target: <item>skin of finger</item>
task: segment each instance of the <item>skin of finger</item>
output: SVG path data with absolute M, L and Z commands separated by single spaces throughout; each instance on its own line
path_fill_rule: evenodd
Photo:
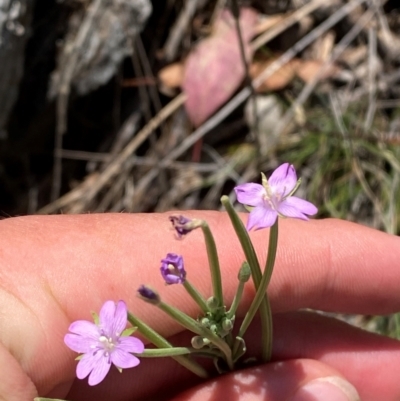
M 273 363 L 259 366 L 227 374 L 209 381 L 205 384 L 201 384 L 171 399 L 171 401 L 205 401 L 224 400 L 247 401 L 282 401 L 290 399 L 299 388 L 310 381 L 319 378 L 335 376 L 343 377 L 338 371 L 320 362 L 304 359 L 295 360 Z
M 64 216 L 24 217 L 2 221 L 0 227 L 1 244 L 0 255 L 2 266 L 0 279 L 2 290 L 0 301 L 2 318 L 5 322 L 14 321 L 6 334 L 1 334 L 1 341 L 21 363 L 41 391 L 47 391 L 67 369 L 72 378 L 71 353 L 62 345 L 62 339 L 70 322 L 77 319 L 90 319 L 89 311 L 100 307 L 106 299 L 125 299 L 133 310 L 165 335 L 173 334 L 178 328 L 145 305 L 139 303 L 133 289 L 142 283 L 150 283 L 159 288 L 167 301 L 178 304 L 183 295 L 183 288 L 165 289 L 155 268 L 168 251 L 184 254 L 191 280 L 205 293 L 211 293 L 207 263 L 200 232 L 194 232 L 183 241 L 176 241 L 165 215 L 92 215 L 88 216 Z M 398 307 L 399 300 L 394 291 L 396 277 L 400 274 L 395 268 L 399 255 L 399 239 L 352 224 L 335 221 L 312 222 L 282 221 L 278 260 L 270 292 L 274 309 L 279 311 L 304 306 L 317 306 L 327 309 L 342 307 L 345 311 L 367 308 L 388 312 Z M 225 294 L 229 302 L 235 290 L 237 270 L 244 258 L 224 213 L 201 213 L 208 221 L 215 233 L 220 252 Z M 267 240 L 267 229 L 252 235 L 262 260 L 265 255 Z M 181 307 L 194 316 L 197 312 L 195 306 L 186 301 Z M 19 305 L 11 311 L 7 307 L 10 298 L 19 299 Z M 247 287 L 244 302 L 246 306 L 253 294 L 252 286 Z M 34 368 L 38 361 L 45 366 L 52 366 L 39 372 Z M 24 348 L 17 339 L 22 332 L 27 340 Z M 30 329 L 28 333 L 23 332 L 28 321 Z
M 356 387 L 363 401 L 374 401 L 378 400 L 395 401 L 400 400 L 400 389 L 397 366 L 400 359 L 400 343 L 392 339 L 364 331 L 332 318 L 315 313 L 299 311 L 274 315 L 274 334 L 273 361 L 289 361 L 295 359 L 314 359 L 338 372 Z M 192 375 L 169 358 L 155 360 L 144 359 L 139 369 L 125 370 L 121 376 L 114 368 L 105 381 L 98 386 L 90 388 L 84 380 L 76 380 L 66 398 L 73 401 L 118 399 L 119 400 L 145 400 L 150 399 L 160 401 L 168 400 L 178 393 L 199 384 L 200 380 Z M 257 320 L 246 335 L 247 352 L 248 358 L 260 359 L 260 324 Z M 189 342 L 191 337 L 190 333 L 180 333 L 169 339 L 174 345 L 183 346 Z M 245 369 L 249 365 L 243 364 L 240 368 Z M 286 378 L 282 376 L 279 381 L 285 382 Z

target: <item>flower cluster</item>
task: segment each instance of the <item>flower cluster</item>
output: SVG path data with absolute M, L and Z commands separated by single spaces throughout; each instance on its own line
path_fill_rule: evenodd
M 139 319 L 128 312 L 125 302 L 106 301 L 100 311 L 99 316 L 95 315 L 95 323 L 81 320 L 72 323 L 64 339 L 66 345 L 79 354 L 76 370 L 77 377 L 82 379 L 88 376 L 89 385 L 96 385 L 104 379 L 113 364 L 120 370 L 137 366 L 140 362 L 138 357 L 158 357 L 172 356 L 181 364 L 201 377 L 206 378 L 209 374 L 192 358 L 206 356 L 212 358 L 218 371 L 232 370 L 246 351 L 246 345 L 243 336 L 260 307 L 261 312 L 262 359 L 266 362 L 270 360 L 272 343 L 271 311 L 267 306 L 267 289 L 275 261 L 278 236 L 278 217 L 292 217 L 304 220 L 317 213 L 317 208 L 311 203 L 293 195 L 300 184 L 293 166 L 287 163 L 278 167 L 268 179 L 262 173 L 262 184 L 254 183 L 246 183 L 234 187 L 238 201 L 251 210 L 249 216 L 246 229 L 226 195 L 221 198 L 237 235 L 246 258 L 239 271 L 237 292 L 229 309 L 225 305 L 222 290 L 222 280 L 215 240 L 206 221 L 179 216 L 169 217 L 179 239 L 200 227 L 204 237 L 210 269 L 213 293 L 206 298 L 188 281 L 183 257 L 175 253 L 169 253 L 161 260 L 160 273 L 166 285 L 181 284 L 203 312 L 194 319 L 173 306 L 163 302 L 158 292 L 145 285 L 138 287 L 138 294 L 141 299 L 158 308 L 194 334 L 191 340 L 192 347 L 173 347 L 169 342 Z M 248 230 L 270 228 L 267 261 L 262 273 Z M 235 315 L 243 294 L 244 286 L 252 275 L 256 290 L 256 294 L 239 328 L 234 335 Z M 142 341 L 130 335 L 137 329 L 147 339 L 155 345 L 158 349 L 145 349 Z M 128 319 L 134 327 L 126 329 Z

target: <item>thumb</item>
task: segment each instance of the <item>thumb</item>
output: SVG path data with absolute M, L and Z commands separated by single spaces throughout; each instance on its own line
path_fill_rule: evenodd
M 222 399 L 242 401 L 342 401 L 359 401 L 360 397 L 354 386 L 344 379 L 340 373 L 327 365 L 317 361 L 308 359 L 299 359 L 267 364 L 224 375 L 206 383 L 190 389 L 172 400 L 175 401 L 200 401 L 218 399 Z

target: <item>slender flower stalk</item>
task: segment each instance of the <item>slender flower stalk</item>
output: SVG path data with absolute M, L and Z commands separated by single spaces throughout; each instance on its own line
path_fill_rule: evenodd
M 274 265 L 276 259 L 278 235 L 278 220 L 276 220 L 270 231 L 270 235 L 268 249 L 268 255 L 265 269 L 255 296 L 239 330 L 238 336 L 243 337 L 253 319 L 265 296 L 268 285 L 271 278 Z M 271 355 L 272 351 L 272 336 L 273 334 L 272 317 L 268 326 L 268 333 L 263 339 L 266 343 L 268 354 Z M 237 349 L 234 349 L 234 356 L 236 353 Z
M 228 366 L 232 371 L 233 369 L 232 352 L 227 343 L 221 338 L 215 334 L 209 329 L 204 327 L 195 320 L 187 315 L 176 308 L 161 301 L 157 306 L 171 317 L 182 325 L 182 326 L 200 336 L 207 338 L 217 347 L 224 353 Z
M 206 221 L 197 219 L 190 219 L 180 215 L 181 216 L 170 216 L 169 218 L 179 238 L 181 238 L 189 233 L 194 229 L 201 228 L 205 239 L 206 246 L 210 269 L 214 296 L 217 299 L 219 308 L 223 306 L 223 300 L 222 285 L 220 269 L 217 250 L 214 238 Z
M 128 313 L 128 321 L 137 328 L 140 333 L 149 341 L 156 346 L 160 348 L 164 348 L 173 349 L 173 345 L 167 340 L 140 319 L 129 312 Z M 179 356 L 173 356 L 172 358 L 177 362 L 198 376 L 205 379 L 209 377 L 209 376 L 205 369 L 197 363 L 184 355 Z
M 215 350 L 209 349 L 204 349 L 200 351 L 197 349 L 190 347 L 174 347 L 170 348 L 166 348 L 146 349 L 140 355 L 141 358 L 166 357 L 171 357 L 178 356 L 195 354 L 197 356 L 201 356 L 205 357 L 207 356 L 212 358 L 219 357 L 220 353 Z
M 209 311 L 206 301 L 204 298 L 197 290 L 186 278 L 186 271 L 184 267 L 184 261 L 182 256 L 177 254 L 172 253 L 168 253 L 165 258 L 161 260 L 161 266 L 160 270 L 163 278 L 167 285 L 176 284 L 182 284 L 188 293 L 200 307 L 203 312 L 206 313 Z M 139 294 L 142 288 L 143 291 L 142 286 L 139 290 Z M 180 218 L 184 218 L 181 215 Z
M 192 298 L 198 305 L 200 307 L 204 314 L 205 314 L 210 311 L 207 305 L 207 301 L 204 298 L 194 286 L 187 280 L 182 284 L 188 293 Z
M 247 261 L 250 267 L 255 289 L 258 290 L 261 280 L 262 275 L 260 266 L 254 248 L 247 231 L 237 213 L 233 207 L 228 197 L 224 195 L 221 199 L 221 203 L 224 205 L 239 240 Z M 268 297 L 265 292 L 260 308 L 261 327 L 262 333 L 262 339 L 265 339 L 269 337 L 270 327 L 272 323 L 272 314 Z M 268 345 L 269 341 L 261 341 L 261 352 L 263 362 L 268 362 L 271 357 Z
M 210 229 L 206 221 L 202 221 L 201 227 L 205 240 L 210 269 L 211 277 L 213 288 L 214 297 L 217 299 L 219 306 L 223 307 L 223 301 L 222 284 L 220 268 L 217 250 L 214 238 Z
M 242 266 L 239 272 L 238 277 L 239 281 L 238 288 L 231 306 L 229 310 L 226 315 L 226 317 L 231 319 L 235 316 L 237 309 L 241 300 L 245 284 L 248 280 L 250 278 L 251 272 L 249 264 L 245 261 L 242 265 Z

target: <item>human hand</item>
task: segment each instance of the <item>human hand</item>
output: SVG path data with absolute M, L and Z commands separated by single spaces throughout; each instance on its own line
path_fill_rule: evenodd
M 73 216 L 37 216 L 8 219 L 0 222 L 0 363 L 2 375 L 0 382 L 0 398 L 9 401 L 30 401 L 37 395 L 74 400 L 115 400 L 166 399 L 184 389 L 190 389 L 176 398 L 180 400 L 207 400 L 215 398 L 242 400 L 289 400 L 296 390 L 314 379 L 339 376 L 354 384 L 363 401 L 394 401 L 400 398 L 400 383 L 397 366 L 400 355 L 400 344 L 393 340 L 365 332 L 324 316 L 296 311 L 302 307 L 347 313 L 380 314 L 391 313 L 400 310 L 400 268 L 400 239 L 357 225 L 336 220 L 308 221 L 281 220 L 277 259 L 269 291 L 274 317 L 274 339 L 273 362 L 223 376 L 204 384 L 170 358 L 153 360 L 143 359 L 138 368 L 126 370 L 121 374 L 114 368 L 100 385 L 90 388 L 85 380 L 76 380 L 74 355 L 62 342 L 71 320 L 90 319 L 90 311 L 99 309 L 106 299 L 125 300 L 131 311 L 177 345 L 187 336 L 176 323 L 136 297 L 136 290 L 142 282 L 158 288 L 163 298 L 195 317 L 198 311 L 180 287 L 164 287 L 158 269 L 160 261 L 168 252 L 183 254 L 190 281 L 206 295 L 211 293 L 207 259 L 201 234 L 195 231 L 182 241 L 174 240 L 166 214 L 138 215 L 105 214 Z M 237 286 L 237 273 L 244 257 L 225 213 L 193 211 L 192 216 L 206 219 L 213 230 L 220 255 L 224 293 L 229 306 Z M 266 255 L 268 230 L 251 233 L 262 266 Z M 260 331 L 255 324 L 247 342 L 250 355 L 257 355 Z M 243 316 L 254 294 L 254 288 L 248 283 L 238 316 Z M 307 398 L 304 392 L 302 400 L 329 400 L 326 395 L 320 398 Z M 338 395 L 330 398 L 339 401 Z

